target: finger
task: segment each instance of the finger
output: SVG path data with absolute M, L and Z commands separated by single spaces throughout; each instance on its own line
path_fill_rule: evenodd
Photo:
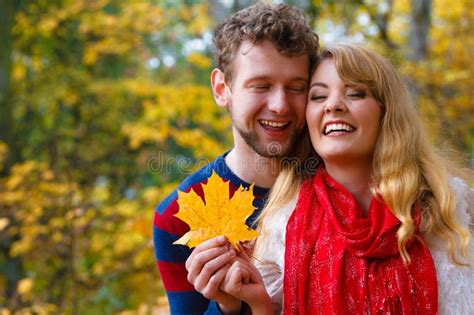
M 212 276 L 211 277 L 207 283 L 203 283 L 202 285 L 203 287 L 198 290 L 205 298 L 210 299 L 216 299 L 221 292 L 220 292 L 219 288 L 224 279 L 226 274 L 230 267 L 230 265 L 228 264 L 219 270 Z
M 258 269 L 249 261 L 240 257 L 237 257 L 234 261 L 233 265 L 237 266 L 240 268 L 247 270 L 247 271 L 249 275 L 249 281 L 253 283 L 258 283 L 262 282 L 260 273 Z
M 242 284 L 248 284 L 249 282 L 249 273 L 247 269 L 240 266 L 238 266 L 232 270 L 230 278 L 230 283 L 234 284 L 237 287 L 241 287 Z
M 199 273 L 193 274 L 194 278 L 192 280 L 194 285 L 197 290 L 202 289 L 206 287 L 211 277 L 219 270 L 226 267 L 226 265 L 230 263 L 235 256 L 235 251 L 231 251 L 223 253 L 225 254 L 220 255 L 213 259 L 205 263 Z
M 206 251 L 212 248 L 226 245 L 227 241 L 225 237 L 226 236 L 218 236 L 204 242 L 200 244 L 193 250 L 191 254 L 188 258 L 185 265 L 187 270 L 189 270 L 189 266 L 193 261 L 196 255 L 200 254 L 201 252 Z
M 248 265 L 250 277 L 250 282 L 253 283 L 263 283 L 263 281 L 259 270 L 249 261 L 248 260 Z
M 187 267 L 188 273 L 187 278 L 190 283 L 194 285 L 195 284 L 195 280 L 201 273 L 205 265 L 209 263 L 214 260 L 220 256 L 228 254 L 227 246 L 222 246 L 220 247 L 212 248 L 196 255 L 192 261 L 190 260 L 187 261 Z M 220 266 L 216 264 L 215 268 L 220 268 Z M 217 263 L 221 260 L 219 260 L 214 263 Z M 224 262 L 221 264 L 225 264 L 225 260 Z
M 249 284 L 250 282 L 250 272 L 249 274 L 248 270 L 245 270 L 242 274 L 242 282 L 245 284 Z
M 221 285 L 227 273 L 230 268 L 230 265 L 228 264 L 223 267 L 224 268 L 219 269 L 216 273 L 214 273 L 209 280 L 207 287 L 210 288 L 211 291 L 217 291 Z
M 261 283 L 263 282 L 260 274 L 258 270 L 251 269 L 250 274 L 249 272 L 250 278 L 250 282 L 253 283 Z

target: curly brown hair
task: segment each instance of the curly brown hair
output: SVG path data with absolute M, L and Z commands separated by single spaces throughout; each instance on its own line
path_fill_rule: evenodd
M 254 44 L 258 44 L 264 41 L 268 41 L 274 45 L 280 54 L 287 56 L 295 56 L 307 54 L 310 62 L 310 70 L 315 62 L 319 46 L 317 34 L 313 32 L 302 10 L 296 7 L 284 4 L 272 5 L 257 3 L 250 7 L 240 10 L 220 23 L 216 28 L 214 34 L 214 53 L 217 66 L 224 74 L 226 82 L 230 84 L 232 80 L 232 62 L 243 41 L 248 40 Z

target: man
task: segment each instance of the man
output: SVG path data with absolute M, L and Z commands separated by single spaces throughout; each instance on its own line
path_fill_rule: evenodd
M 224 154 L 184 180 L 177 189 L 188 192 L 192 189 L 202 197 L 201 183 L 205 184 L 213 171 L 231 184 L 231 194 L 240 186 L 247 187 L 254 182 L 254 205 L 257 209 L 246 223 L 250 225 L 262 207 L 269 188 L 273 185 L 278 173 L 280 160 L 290 153 L 293 143 L 305 125 L 305 114 L 310 69 L 316 58 L 318 39 L 311 29 L 301 10 L 284 4 L 276 5 L 257 4 L 236 13 L 221 23 L 215 30 L 214 40 L 217 68 L 212 71 L 211 84 L 216 103 L 229 111 L 232 119 L 234 146 L 230 152 Z M 221 302 L 233 299 L 217 289 L 220 281 L 211 281 L 214 285 L 198 290 L 204 292 L 205 297 L 193 289 L 211 278 L 220 280 L 223 275 L 214 275 L 211 268 L 206 267 L 209 271 L 208 275 L 201 273 L 199 279 L 187 274 L 185 263 L 192 251 L 184 246 L 171 244 L 190 229 L 186 224 L 172 215 L 178 212 L 177 192 L 175 191 L 158 205 L 155 214 L 153 233 L 156 259 L 173 314 L 187 314 L 220 313 L 215 303 L 209 303 L 208 298 Z M 201 246 L 202 260 L 194 259 L 193 266 L 202 266 L 217 257 Z

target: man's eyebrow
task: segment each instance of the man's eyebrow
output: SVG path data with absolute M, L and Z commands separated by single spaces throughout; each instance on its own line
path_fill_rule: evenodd
M 268 76 L 263 75 L 259 76 L 256 76 L 249 78 L 246 80 L 245 81 L 245 82 L 262 81 L 267 80 L 271 77 Z
M 323 87 L 324 88 L 328 88 L 328 87 L 325 83 L 319 82 L 313 82 L 315 83 L 311 84 L 310 88 L 314 87 L 315 86 Z
M 261 76 L 257 76 L 249 78 L 243 82 L 247 82 L 260 81 L 270 80 L 273 78 L 270 76 L 263 75 Z M 290 82 L 299 81 L 304 81 L 306 84 L 309 80 L 309 79 L 304 77 L 296 77 L 289 80 Z

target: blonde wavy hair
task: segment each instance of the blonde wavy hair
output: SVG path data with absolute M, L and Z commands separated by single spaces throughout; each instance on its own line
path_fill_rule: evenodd
M 415 226 L 412 211 L 414 204 L 420 204 L 422 208 L 422 232 L 428 234 L 432 233 L 446 240 L 449 260 L 458 265 L 467 265 L 459 258 L 468 258 L 467 250 L 471 234 L 457 222 L 455 216 L 455 198 L 449 186 L 449 177 L 452 170 L 447 168 L 446 160 L 436 153 L 427 136 L 420 117 L 414 105 L 410 94 L 405 84 L 393 65 L 383 57 L 361 46 L 352 44 L 336 44 L 323 49 L 319 57 L 317 65 L 327 58 L 333 58 L 339 77 L 348 84 L 366 85 L 382 109 L 380 129 L 374 155 L 372 180 L 370 184 L 373 195 L 379 194 L 401 223 L 397 233 L 399 250 L 405 263 L 409 263 L 410 259 L 406 247 L 407 243 L 414 234 Z M 304 161 L 318 156 L 309 149 L 300 149 L 295 155 L 302 161 L 301 165 L 283 165 L 282 170 L 273 187 L 266 205 L 256 223 L 262 235 L 257 240 L 254 254 L 257 258 L 260 250 L 270 245 L 265 243 L 265 236 L 271 228 L 265 225 L 266 220 L 277 214 L 280 209 L 295 199 L 305 178 L 313 173 L 307 168 Z M 295 147 L 312 146 L 306 135 Z

